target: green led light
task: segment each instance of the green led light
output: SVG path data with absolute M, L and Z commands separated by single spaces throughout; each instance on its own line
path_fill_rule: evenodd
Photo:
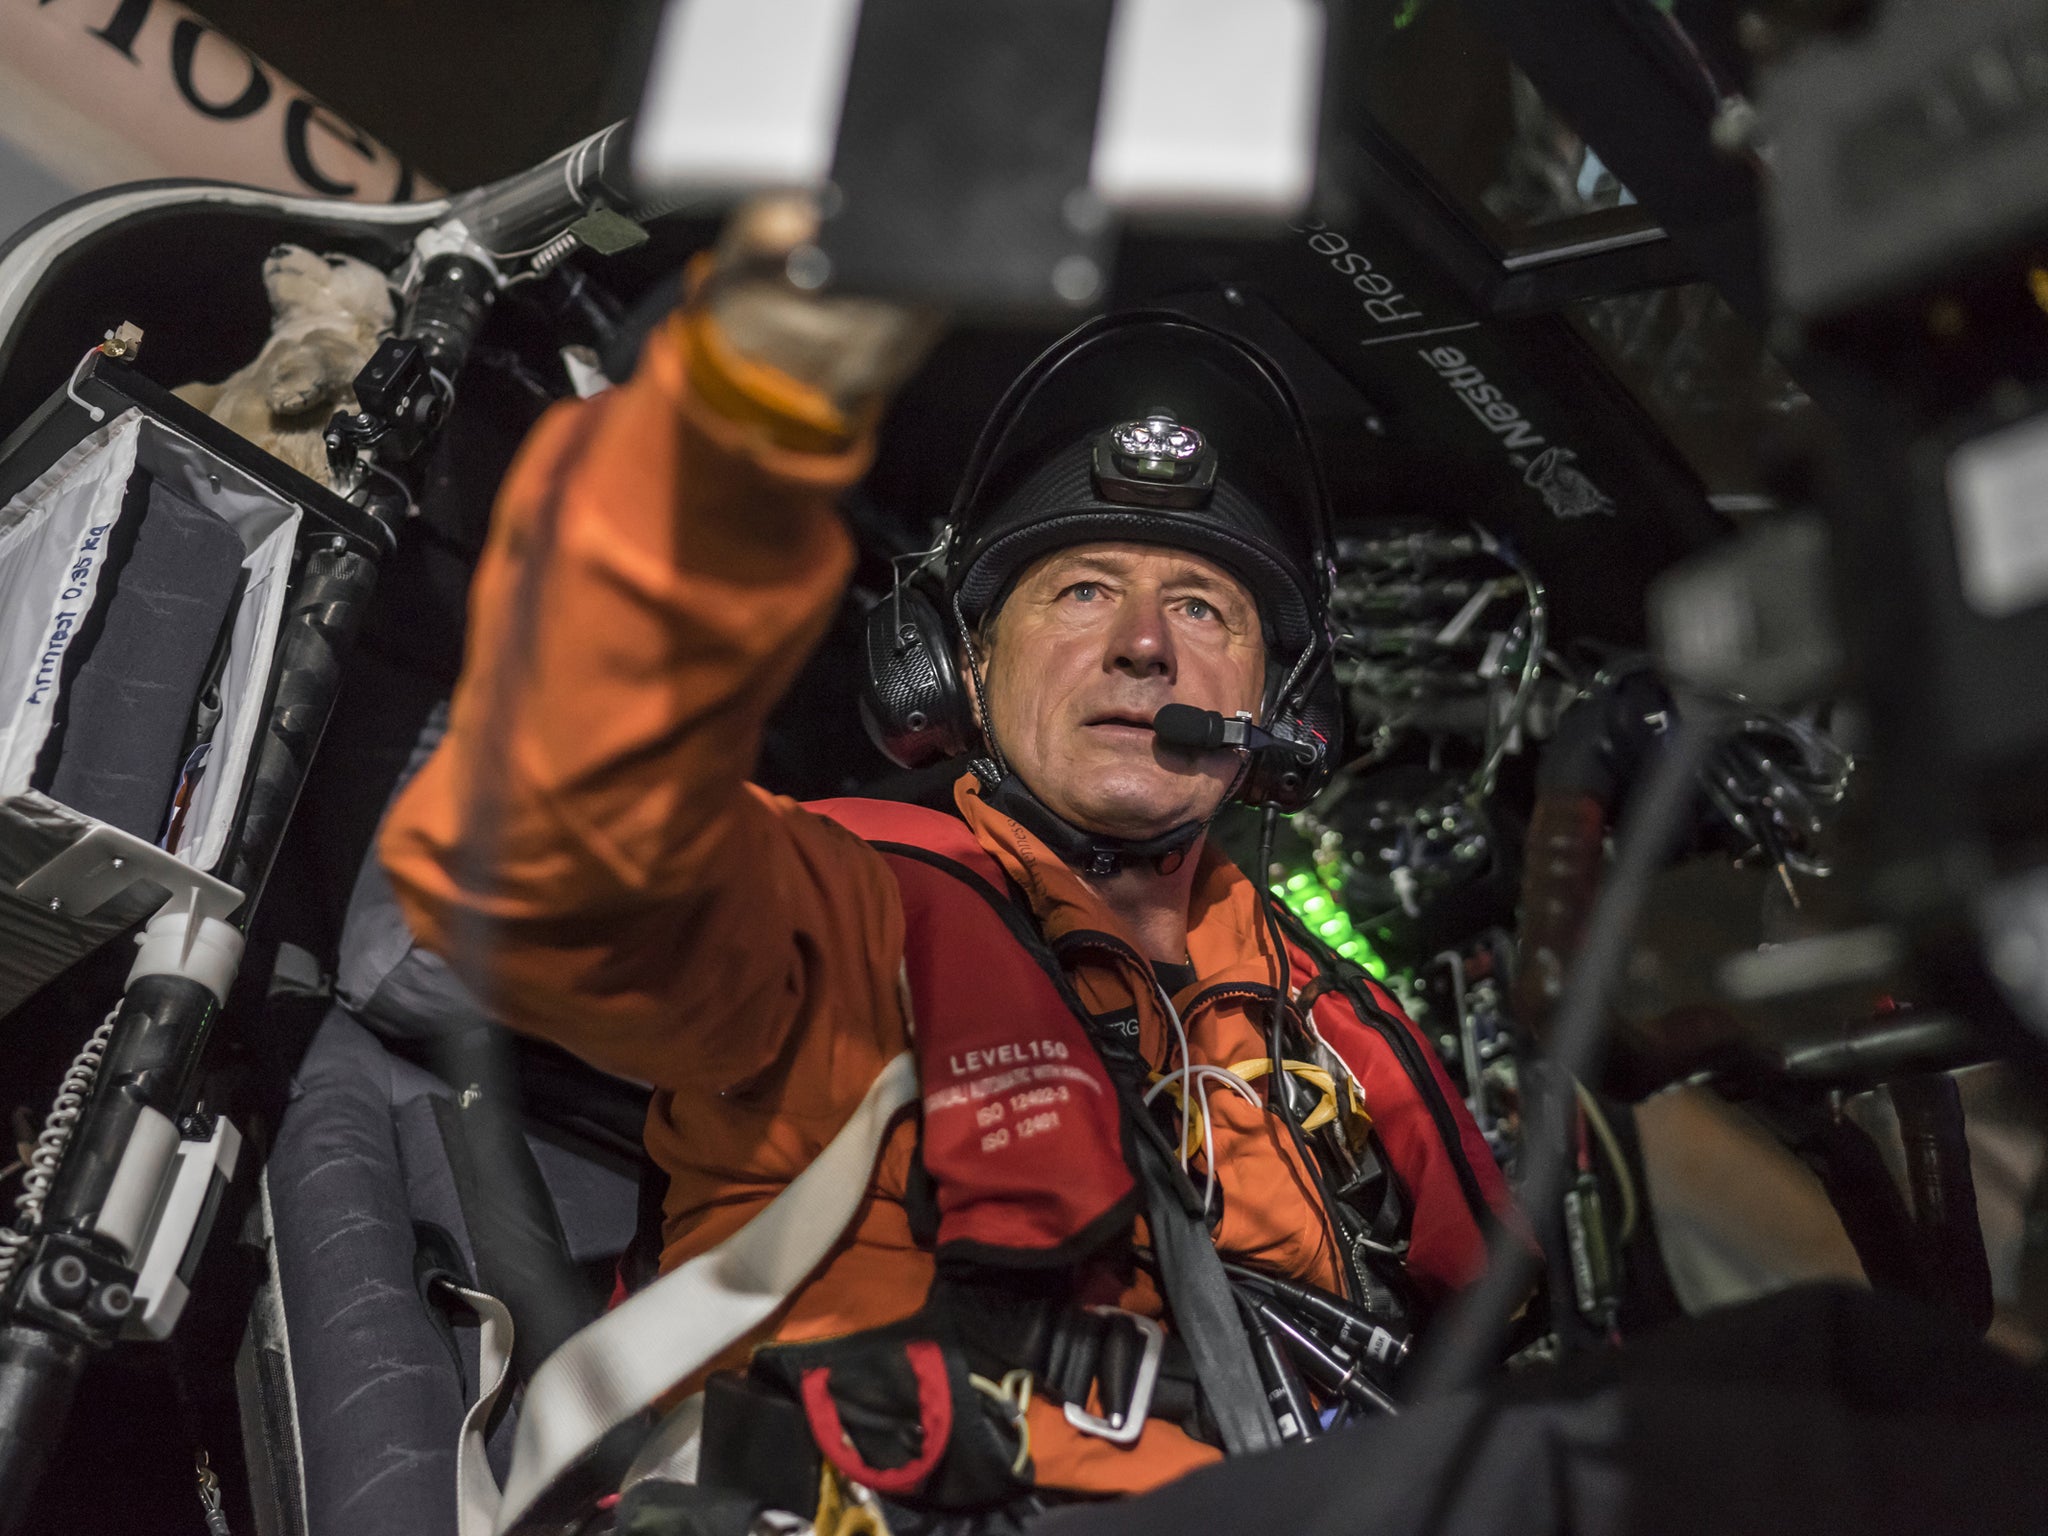
M 1377 980 L 1385 981 L 1388 974 L 1388 967 L 1363 936 L 1354 932 L 1343 941 L 1334 946 L 1342 957 L 1358 965 Z
M 1343 869 L 1333 866 L 1313 871 L 1297 870 L 1270 888 L 1274 894 L 1342 957 L 1358 965 L 1377 980 L 1385 981 L 1390 971 L 1366 935 L 1358 932 L 1336 893 L 1343 883 Z

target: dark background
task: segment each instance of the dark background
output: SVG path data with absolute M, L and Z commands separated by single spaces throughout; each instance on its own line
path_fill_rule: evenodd
M 589 132 L 631 112 L 660 10 L 659 0 L 285 0 L 201 0 L 191 8 L 449 190 L 459 190 L 528 166 Z

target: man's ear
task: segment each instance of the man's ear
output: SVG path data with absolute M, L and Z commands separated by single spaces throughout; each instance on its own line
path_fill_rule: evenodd
M 971 708 L 978 712 L 980 705 L 980 690 L 978 684 L 979 663 L 985 664 L 987 651 L 977 646 L 970 656 L 970 642 L 964 638 L 955 642 L 955 662 L 956 672 L 967 695 Z
M 984 614 L 969 633 L 956 639 L 956 674 L 967 694 L 971 717 L 982 736 L 985 749 L 994 736 L 984 709 L 983 689 L 991 666 L 996 626 L 996 613 Z
M 989 626 L 985 624 L 976 627 L 972 636 L 963 636 L 955 642 L 955 659 L 956 673 L 967 694 L 971 715 L 979 725 L 982 721 L 982 682 L 991 657 L 988 639 Z

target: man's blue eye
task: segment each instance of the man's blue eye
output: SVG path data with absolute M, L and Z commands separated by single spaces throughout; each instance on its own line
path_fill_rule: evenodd
M 1190 616 L 1197 619 L 1202 619 L 1216 617 L 1216 610 L 1208 603 L 1201 599 L 1191 599 L 1186 607 Z
M 1092 601 L 1097 594 L 1098 590 L 1097 585 L 1091 582 L 1081 582 L 1076 584 L 1069 589 L 1069 595 L 1084 601 Z

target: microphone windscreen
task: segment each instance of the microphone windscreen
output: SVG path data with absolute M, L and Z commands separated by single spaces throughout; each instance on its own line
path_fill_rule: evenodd
M 1224 717 L 1217 712 L 1182 703 L 1172 703 L 1159 708 L 1152 722 L 1158 740 L 1168 747 L 1190 751 L 1211 750 L 1223 745 Z

